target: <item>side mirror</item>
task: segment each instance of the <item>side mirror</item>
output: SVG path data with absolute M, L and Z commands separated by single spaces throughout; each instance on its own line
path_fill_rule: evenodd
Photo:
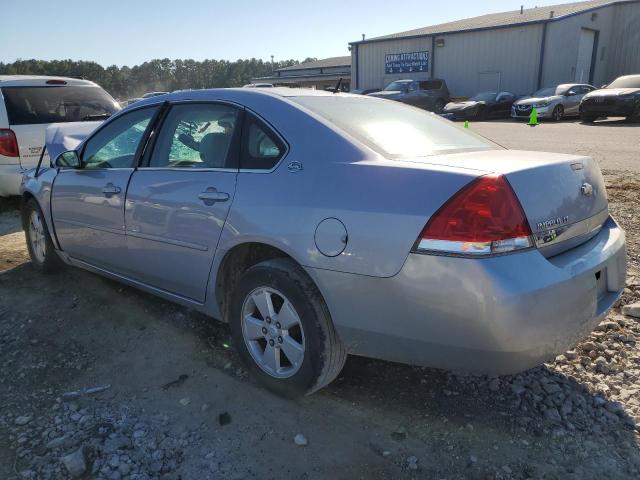
M 63 168 L 72 168 L 76 169 L 81 168 L 82 164 L 77 152 L 74 150 L 61 153 L 56 159 L 54 163 L 56 167 Z
M 604 84 L 599 87 L 602 89 L 607 88 L 608 84 Z
M 575 96 L 576 94 L 576 92 L 572 90 L 568 91 L 566 94 L 566 96 L 570 97 L 568 96 Z

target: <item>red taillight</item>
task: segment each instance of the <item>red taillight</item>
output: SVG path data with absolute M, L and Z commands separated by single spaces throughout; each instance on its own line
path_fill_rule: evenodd
M 487 175 L 478 178 L 460 190 L 431 217 L 421 234 L 416 247 L 416 251 L 430 251 L 460 254 L 485 255 L 495 253 L 502 253 L 532 246 L 531 231 L 521 206 L 510 185 L 502 175 Z
M 0 129 L 0 155 L 11 157 L 19 157 L 19 152 L 17 140 L 15 134 L 12 130 L 8 129 Z

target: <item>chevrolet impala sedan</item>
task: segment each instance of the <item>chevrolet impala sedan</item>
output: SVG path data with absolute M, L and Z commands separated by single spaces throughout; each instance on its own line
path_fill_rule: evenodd
M 570 348 L 590 332 L 619 298 L 626 277 L 625 234 L 609 214 L 603 178 L 595 161 L 585 156 L 506 150 L 428 112 L 396 102 L 364 96 L 306 90 L 272 88 L 183 91 L 141 101 L 121 111 L 79 141 L 70 128 L 49 130 L 47 148 L 54 162 L 29 171 L 23 180 L 23 223 L 34 268 L 46 273 L 66 264 L 86 269 L 195 309 L 229 323 L 236 349 L 260 383 L 281 394 L 291 396 L 310 393 L 330 383 L 340 372 L 348 354 L 448 369 L 500 374 L 513 373 L 535 366 Z

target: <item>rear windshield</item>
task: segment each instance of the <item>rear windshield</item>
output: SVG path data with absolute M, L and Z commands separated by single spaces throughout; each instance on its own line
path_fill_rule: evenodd
M 115 113 L 119 108 L 118 104 L 102 89 L 96 86 L 49 86 L 45 87 L 3 87 L 2 92 L 6 106 L 10 125 L 46 124 L 60 122 L 75 122 L 89 119 L 93 116 L 97 116 Z
M 616 88 L 640 88 L 640 76 L 630 76 L 626 77 L 621 77 L 613 81 L 607 88 L 611 89 Z
M 290 98 L 294 101 L 324 118 L 374 150 L 389 158 L 415 158 L 459 151 L 484 150 L 499 148 L 496 145 L 481 137 L 460 128 L 450 121 L 428 112 L 396 102 L 381 100 L 368 97 L 324 97 L 303 96 Z

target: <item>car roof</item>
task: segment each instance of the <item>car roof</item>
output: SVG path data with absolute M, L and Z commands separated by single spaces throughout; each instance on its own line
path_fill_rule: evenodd
M 258 97 L 280 99 L 284 100 L 290 97 L 340 97 L 345 98 L 372 99 L 374 98 L 360 95 L 343 92 L 334 93 L 330 91 L 318 90 L 303 88 L 275 87 L 273 88 L 229 88 L 207 89 L 178 90 L 165 95 L 140 99 L 140 100 L 126 106 L 118 114 L 122 113 L 146 106 L 160 104 L 166 101 L 172 102 L 189 101 L 228 101 L 237 102 L 242 104 Z
M 19 86 L 49 86 L 46 81 L 56 80 L 63 81 L 68 86 L 96 86 L 98 85 L 88 80 L 61 76 L 20 75 L 0 75 L 0 87 Z M 53 86 L 61 86 L 59 85 L 50 85 Z

